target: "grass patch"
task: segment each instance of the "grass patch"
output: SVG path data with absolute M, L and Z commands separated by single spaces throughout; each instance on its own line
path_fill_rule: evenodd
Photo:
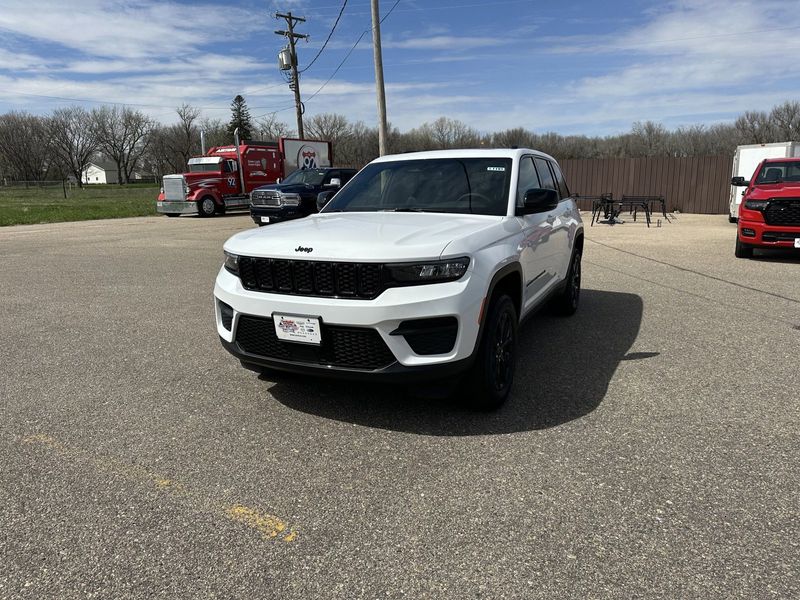
M 67 198 L 64 198 L 64 190 L 60 184 L 55 186 L 34 187 L 0 186 L 0 226 L 46 223 L 156 215 L 156 200 L 160 186 L 152 184 L 104 185 L 88 185 L 81 189 L 74 185 L 67 189 Z

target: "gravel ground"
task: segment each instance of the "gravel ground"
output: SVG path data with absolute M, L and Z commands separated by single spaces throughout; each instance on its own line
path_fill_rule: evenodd
M 253 223 L 244 215 L 210 219 L 158 217 L 0 228 L 0 254 L 4 258 L 0 296 L 0 598 L 725 598 L 800 597 L 800 449 L 797 432 L 800 421 L 800 256 L 774 252 L 749 262 L 733 258 L 734 227 L 722 216 L 679 215 L 649 230 L 640 222 L 586 227 L 583 305 L 572 319 L 538 315 L 523 328 L 517 386 L 507 406 L 493 414 L 472 414 L 453 401 L 420 399 L 398 388 L 254 375 L 221 348 L 213 324 L 212 288 L 225 238 Z

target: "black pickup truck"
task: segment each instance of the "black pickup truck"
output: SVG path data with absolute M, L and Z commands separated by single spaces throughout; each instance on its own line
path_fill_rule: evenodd
M 260 226 L 281 221 L 304 217 L 317 211 L 317 197 L 320 192 L 331 190 L 336 191 L 355 175 L 356 169 L 328 167 L 330 168 L 302 169 L 294 171 L 281 182 L 257 188 L 250 193 L 250 214 L 254 222 Z

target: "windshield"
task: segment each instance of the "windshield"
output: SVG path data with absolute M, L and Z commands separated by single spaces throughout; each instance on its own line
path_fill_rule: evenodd
M 326 173 L 325 171 L 312 169 L 301 169 L 293 172 L 284 179 L 281 183 L 284 184 L 306 184 L 316 186 L 321 185 Z
M 761 184 L 783 182 L 796 182 L 800 181 L 800 161 L 787 161 L 785 162 L 769 162 L 765 163 L 760 171 L 756 180 L 756 184 Z
M 369 165 L 359 172 L 333 199 L 322 212 L 351 211 L 371 212 L 382 211 L 413 212 L 435 212 L 505 216 L 508 209 L 508 193 L 512 161 L 508 158 L 444 158 L 375 163 Z
M 188 164 L 189 172 L 209 172 L 220 173 L 220 163 L 219 162 L 215 163 Z

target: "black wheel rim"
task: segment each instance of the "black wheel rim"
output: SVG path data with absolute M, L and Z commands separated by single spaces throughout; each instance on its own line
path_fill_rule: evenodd
M 513 376 L 514 360 L 514 329 L 511 314 L 507 311 L 503 311 L 500 316 L 495 332 L 494 341 L 492 348 L 492 382 L 496 392 L 503 392 L 509 385 Z

